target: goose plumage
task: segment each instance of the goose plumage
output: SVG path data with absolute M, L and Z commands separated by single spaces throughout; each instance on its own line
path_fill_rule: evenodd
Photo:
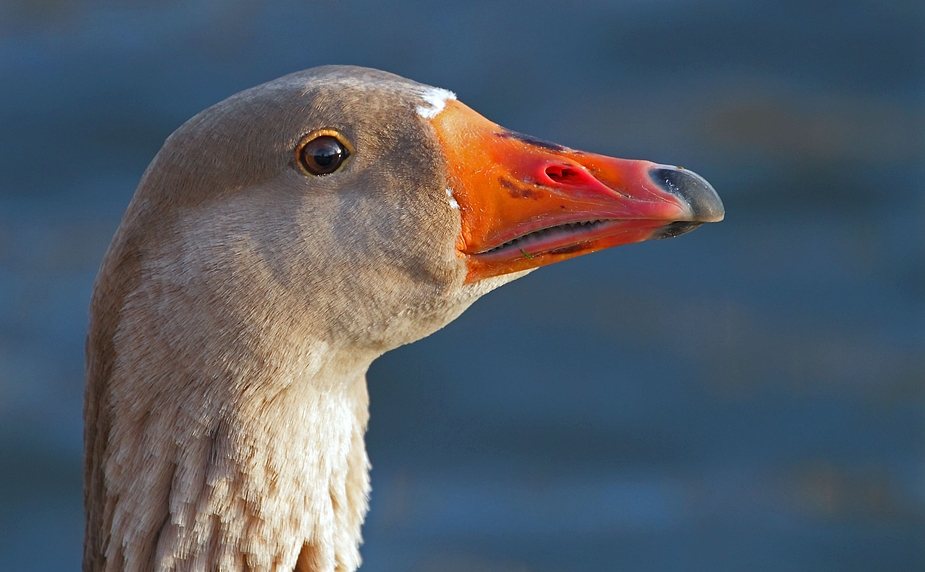
M 381 353 L 426 336 L 450 322 L 481 295 L 542 265 L 619 244 L 676 235 L 724 216 L 718 196 L 701 177 L 678 168 L 586 154 L 500 128 L 457 101 L 453 93 L 366 68 L 329 66 L 296 73 L 238 94 L 198 114 L 171 135 L 144 174 L 103 261 L 91 300 L 85 404 L 85 571 L 216 570 L 348 572 L 360 566 L 361 529 L 370 489 L 364 435 L 368 417 L 367 368 Z

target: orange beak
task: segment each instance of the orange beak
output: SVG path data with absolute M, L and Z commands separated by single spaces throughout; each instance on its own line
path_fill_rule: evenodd
M 444 110 L 431 119 L 446 158 L 449 193 L 461 212 L 462 228 L 456 248 L 468 265 L 467 282 L 528 269 L 618 245 L 683 234 L 705 222 L 722 221 L 725 212 L 720 198 L 706 180 L 688 170 L 644 161 L 619 159 L 577 151 L 503 129 L 456 100 L 449 100 Z

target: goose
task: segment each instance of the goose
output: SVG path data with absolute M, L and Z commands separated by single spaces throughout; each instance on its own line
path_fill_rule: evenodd
M 361 526 L 368 508 L 370 466 L 363 442 L 369 407 L 365 375 L 372 361 L 389 350 L 427 336 L 453 320 L 480 296 L 541 266 L 613 246 L 678 235 L 725 216 L 721 200 L 705 179 L 683 168 L 585 153 L 504 129 L 458 101 L 453 93 L 379 71 L 351 66 L 326 66 L 295 73 L 240 93 L 194 116 L 168 138 L 144 173 L 103 260 L 92 294 L 86 352 L 85 435 L 85 572 L 211 570 L 348 572 L 360 566 Z

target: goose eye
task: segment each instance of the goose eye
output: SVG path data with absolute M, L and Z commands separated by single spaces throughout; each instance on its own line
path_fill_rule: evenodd
M 344 144 L 336 137 L 332 135 L 321 135 L 308 139 L 297 148 L 297 154 L 300 164 L 304 170 L 313 175 L 324 175 L 332 173 L 338 170 L 346 159 L 351 155 Z

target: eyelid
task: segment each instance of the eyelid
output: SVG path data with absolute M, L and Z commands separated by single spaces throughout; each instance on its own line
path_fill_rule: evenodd
M 297 156 L 301 152 L 302 148 L 313 140 L 323 136 L 331 136 L 338 140 L 347 150 L 351 155 L 355 155 L 355 149 L 351 142 L 344 134 L 337 130 L 332 128 L 320 128 L 312 131 L 302 137 L 295 150 Z

